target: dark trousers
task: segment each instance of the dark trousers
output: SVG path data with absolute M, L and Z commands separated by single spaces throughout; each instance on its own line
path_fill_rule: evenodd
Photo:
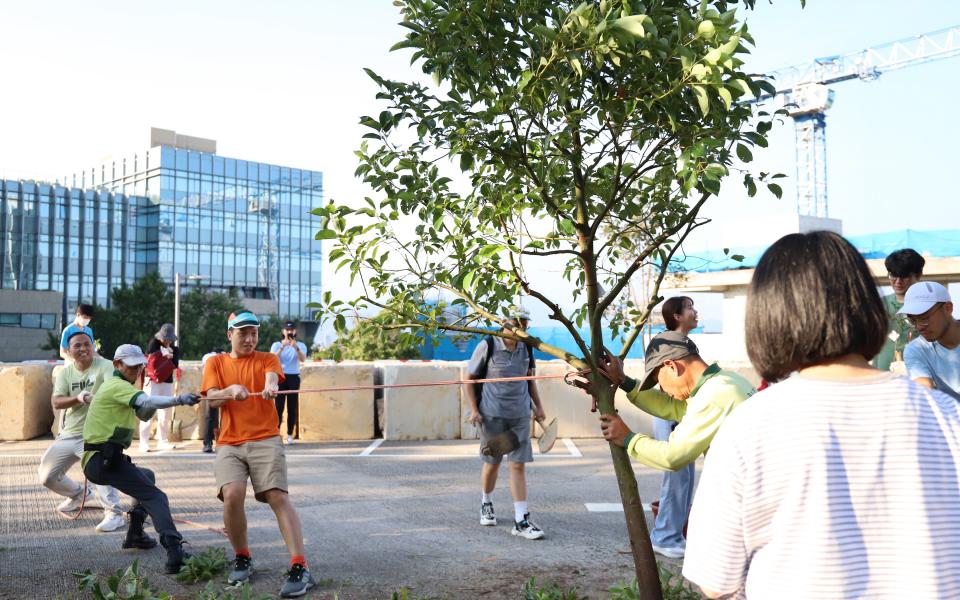
M 128 456 L 123 455 L 116 465 L 111 468 L 104 467 L 100 452 L 96 452 L 91 458 L 83 470 L 89 481 L 99 485 L 109 485 L 133 498 L 136 501 L 131 513 L 144 509 L 151 518 L 154 528 L 164 541 L 173 539 L 178 540 L 182 539 L 174 524 L 166 494 L 156 486 L 154 473 L 149 469 L 137 467 Z
M 206 425 L 204 433 L 204 444 L 209 445 L 213 443 L 215 431 L 219 426 L 219 409 L 214 407 L 209 407 L 206 421 Z
M 284 403 L 286 403 L 287 407 L 287 436 L 292 435 L 295 427 L 298 422 L 299 412 L 299 394 L 282 394 L 275 397 L 275 403 L 278 415 L 278 428 L 283 420 Z M 278 386 L 280 391 L 289 390 L 298 390 L 300 387 L 300 378 L 299 374 L 284 374 L 285 379 Z

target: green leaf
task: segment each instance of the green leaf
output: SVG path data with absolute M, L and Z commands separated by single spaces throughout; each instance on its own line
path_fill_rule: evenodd
M 706 20 L 701 22 L 698 26 L 697 31 L 697 37 L 702 37 L 706 39 L 711 39 L 715 35 L 716 31 L 715 27 L 712 21 Z
M 315 238 L 317 240 L 334 239 L 338 237 L 337 233 L 335 231 L 327 229 L 323 229 L 316 233 Z
M 460 154 L 460 166 L 461 170 L 465 172 L 470 170 L 473 168 L 475 160 L 473 154 L 466 152 Z
M 736 153 L 739 159 L 743 162 L 751 162 L 753 157 L 752 153 L 748 147 L 744 144 L 738 143 L 736 147 Z
M 611 23 L 611 27 L 623 30 L 637 37 L 642 37 L 645 35 L 644 22 L 651 18 L 646 15 L 633 15 L 617 19 Z
M 768 190 L 775 195 L 778 199 L 782 198 L 782 194 L 783 192 L 781 186 L 777 184 L 773 183 L 769 183 L 767 186 Z
M 705 118 L 709 112 L 709 97 L 707 92 L 703 86 L 693 86 L 692 88 L 695 94 L 700 110 Z
M 724 87 L 717 87 L 717 92 L 724 104 L 726 109 L 729 110 L 731 106 L 732 102 L 732 95 L 730 91 Z

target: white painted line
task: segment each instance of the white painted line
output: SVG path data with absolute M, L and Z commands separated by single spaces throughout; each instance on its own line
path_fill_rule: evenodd
M 377 439 L 372 442 L 368 447 L 361 452 L 358 456 L 370 456 L 384 441 L 383 437 L 382 439 Z
M 567 438 L 562 438 L 563 442 L 567 448 L 571 456 L 578 458 L 582 458 L 583 456 L 581 452 L 571 439 Z
M 623 512 L 623 507 L 621 503 L 586 503 L 584 504 L 588 512 Z M 649 512 L 651 509 L 649 504 L 642 504 L 644 510 Z

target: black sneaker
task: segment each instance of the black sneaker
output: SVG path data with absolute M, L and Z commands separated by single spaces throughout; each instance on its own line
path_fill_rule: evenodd
M 205 453 L 212 453 L 214 452 L 212 443 L 208 443 L 210 444 L 205 443 L 203 446 L 202 452 Z
M 309 571 L 301 564 L 297 563 L 292 566 L 290 570 L 286 573 L 286 580 L 281 589 L 280 594 L 281 598 L 293 598 L 305 595 L 308 590 L 315 586 L 315 582 Z
M 252 572 L 252 557 L 237 555 L 234 561 L 234 565 L 232 570 L 228 576 L 227 583 L 230 585 L 241 585 L 250 579 Z
M 532 522 L 529 519 L 529 513 L 524 515 L 523 521 L 515 522 L 511 532 L 513 535 L 523 537 L 532 540 L 542 539 L 544 536 L 544 532 Z
M 492 502 L 482 503 L 481 509 L 480 524 L 486 526 L 495 526 L 497 522 Z

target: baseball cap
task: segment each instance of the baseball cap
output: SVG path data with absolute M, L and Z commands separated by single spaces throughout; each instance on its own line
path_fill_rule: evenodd
M 285 330 L 286 329 L 296 329 L 296 323 L 292 321 L 287 321 L 284 325 Z
M 522 306 L 513 306 L 510 312 L 510 318 L 530 320 L 530 314 L 529 310 Z
M 657 368 L 663 365 L 666 360 L 678 360 L 691 355 L 699 355 L 696 345 L 685 335 L 676 331 L 664 331 L 654 337 L 647 347 L 644 356 L 645 375 L 639 388 L 640 392 L 652 388 L 657 382 L 654 376 Z
M 125 365 L 130 366 L 142 365 L 147 363 L 147 359 L 139 346 L 131 344 L 123 344 L 116 348 L 114 355 L 114 360 L 121 360 Z
M 905 295 L 903 307 L 899 310 L 897 314 L 913 315 L 919 315 L 924 313 L 931 309 L 935 304 L 943 302 L 952 302 L 947 288 L 938 283 L 929 281 L 923 281 L 914 284 L 908 289 Z
M 238 313 L 231 313 L 228 319 L 228 329 L 237 329 L 250 326 L 259 328 L 260 324 L 259 319 L 253 313 L 246 311 Z

